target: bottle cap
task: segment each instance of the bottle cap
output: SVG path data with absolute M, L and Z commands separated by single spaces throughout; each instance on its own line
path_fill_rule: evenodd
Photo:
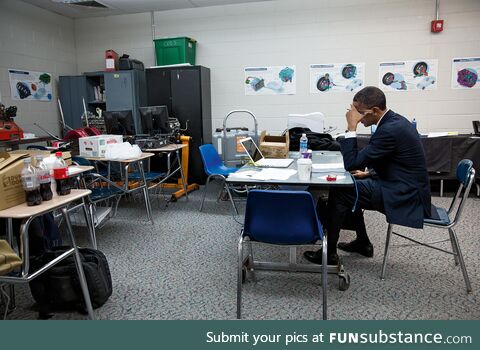
M 38 162 L 39 161 L 43 160 L 44 156 L 42 155 L 36 155 L 35 158 Z
M 62 152 L 57 152 L 54 154 L 58 157 L 61 157 L 62 156 Z
M 306 134 L 304 133 L 303 132 L 302 137 L 306 137 Z
M 24 159 L 24 164 L 30 164 L 31 162 L 31 158 L 29 157 Z

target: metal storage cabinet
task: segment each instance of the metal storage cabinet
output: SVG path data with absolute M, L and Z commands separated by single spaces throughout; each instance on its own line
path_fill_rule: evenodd
M 83 127 L 81 117 L 84 112 L 82 98 L 84 98 L 87 102 L 87 84 L 85 76 L 59 76 L 59 96 L 64 114 L 66 124 L 74 129 Z
M 149 106 L 162 105 L 167 105 L 170 115 L 179 119 L 183 129 L 188 121 L 188 129 L 185 134 L 192 137 L 190 145 L 189 172 L 189 182 L 195 182 L 200 184 L 204 184 L 206 179 L 201 158 L 198 147 L 203 144 L 212 142 L 211 98 L 210 83 L 210 69 L 202 66 L 186 66 L 182 67 L 158 68 L 146 69 L 147 85 L 147 103 Z
M 65 117 L 66 124 L 73 128 L 78 128 L 83 127 L 81 117 L 84 112 L 82 98 L 85 99 L 87 110 L 95 114 L 97 106 L 104 111 L 113 111 L 132 110 L 132 113 L 137 133 L 142 133 L 139 112 L 139 107 L 146 106 L 146 84 L 145 71 L 133 70 L 126 71 L 104 72 L 90 72 L 77 76 L 60 76 L 59 94 Z M 95 99 L 94 87 L 101 86 L 105 93 L 105 101 L 99 101 Z
M 115 111 L 132 110 L 133 117 L 137 134 L 142 133 L 141 123 L 139 111 L 139 107 L 147 105 L 146 104 L 145 72 L 136 70 L 125 71 L 105 72 L 104 74 L 106 101 L 106 111 Z

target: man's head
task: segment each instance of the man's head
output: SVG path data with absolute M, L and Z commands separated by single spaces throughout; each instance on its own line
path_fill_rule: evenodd
M 364 116 L 360 122 L 367 127 L 377 123 L 385 112 L 387 108 L 386 105 L 386 99 L 385 95 L 379 88 L 371 86 L 367 86 L 355 94 L 353 100 L 353 104 L 359 113 Z

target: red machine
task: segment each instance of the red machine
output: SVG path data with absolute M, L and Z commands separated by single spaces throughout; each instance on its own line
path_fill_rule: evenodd
M 13 119 L 16 115 L 17 111 L 17 106 L 11 106 L 7 108 L 2 104 L 0 102 L 0 141 L 5 141 L 22 139 L 24 137 L 23 130 L 15 123 Z

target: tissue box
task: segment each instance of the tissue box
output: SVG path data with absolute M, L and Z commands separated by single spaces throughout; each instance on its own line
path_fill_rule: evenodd
M 265 158 L 288 158 L 289 146 L 289 135 L 288 131 L 284 136 L 275 136 L 267 135 L 265 130 L 261 132 L 259 146 L 260 150 Z
M 123 135 L 99 135 L 97 136 L 83 137 L 78 140 L 79 144 L 79 150 L 80 156 L 85 157 L 93 157 L 100 158 L 104 157 L 106 150 L 108 144 L 123 143 Z

